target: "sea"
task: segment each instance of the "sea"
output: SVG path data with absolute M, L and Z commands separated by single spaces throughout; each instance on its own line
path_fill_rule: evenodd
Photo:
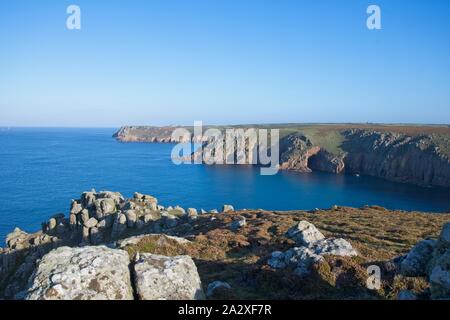
M 282 210 L 328 208 L 334 205 L 360 207 L 366 205 L 377 205 L 392 209 L 411 211 L 416 210 L 439 214 L 450 209 L 450 188 L 428 188 L 388 181 L 372 177 L 323 173 L 299 173 L 284 171 L 272 176 L 261 175 L 258 167 L 239 165 L 200 165 L 188 164 L 176 165 L 170 160 L 173 144 L 153 143 L 124 143 L 116 141 L 112 136 L 117 128 L 0 128 L 0 240 L 16 227 L 29 232 L 41 229 L 41 223 L 56 213 L 69 213 L 71 199 L 78 199 L 83 191 L 94 189 L 98 191 L 108 190 L 121 192 L 127 198 L 138 192 L 155 196 L 163 206 L 176 205 L 208 210 L 220 209 L 223 204 L 231 204 L 236 208 Z

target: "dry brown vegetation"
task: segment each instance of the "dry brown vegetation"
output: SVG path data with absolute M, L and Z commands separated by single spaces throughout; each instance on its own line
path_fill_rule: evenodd
M 296 211 L 281 212 L 248 210 L 223 214 L 201 215 L 190 230 L 186 232 L 186 225 L 181 225 L 172 232 L 177 235 L 190 234 L 191 243 L 182 245 L 173 240 L 155 243 L 155 239 L 150 237 L 127 248 L 132 255 L 138 252 L 149 252 L 167 255 L 187 254 L 194 258 L 204 285 L 216 280 L 227 281 L 233 287 L 232 291 L 219 292 L 219 298 L 256 299 L 383 299 L 394 298 L 400 290 L 407 289 L 422 293 L 428 286 L 424 278 L 405 278 L 397 274 L 391 259 L 404 254 L 417 242 L 427 237 L 436 238 L 445 222 L 450 221 L 450 214 L 433 214 L 413 212 L 393 211 L 374 206 L 359 209 L 342 207 L 314 212 Z M 290 269 L 274 270 L 265 263 L 274 250 L 284 251 L 294 246 L 294 242 L 284 236 L 288 228 L 302 220 L 307 220 L 314 224 L 328 237 L 341 237 L 349 240 L 359 253 L 357 257 L 349 258 L 327 256 L 326 262 L 316 265 L 308 279 L 299 279 Z M 367 277 L 366 269 L 369 264 L 378 264 L 382 270 L 383 287 L 377 291 L 368 290 L 364 285 Z M 244 216 L 248 224 L 236 232 L 230 230 L 229 224 L 239 216 Z

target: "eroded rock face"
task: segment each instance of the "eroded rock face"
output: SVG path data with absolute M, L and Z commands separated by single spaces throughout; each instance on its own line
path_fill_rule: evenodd
M 312 156 L 308 160 L 308 166 L 311 170 L 316 171 L 320 171 L 334 173 L 338 174 L 344 172 L 345 166 L 344 160 L 344 156 L 342 155 L 337 156 L 329 152 L 322 148 L 318 153 Z
M 230 212 L 234 211 L 234 207 L 231 205 L 223 205 L 222 211 L 223 213 Z
M 323 261 L 323 257 L 317 254 L 312 250 L 308 248 L 304 247 L 297 247 L 287 250 L 283 255 L 278 257 L 278 261 L 279 260 L 283 261 L 286 266 L 294 264 L 295 268 L 294 273 L 301 277 L 308 275 L 310 271 L 312 265 L 318 262 Z
M 308 166 L 308 162 L 309 158 L 317 154 L 320 150 L 320 146 L 314 146 L 312 142 L 308 138 L 303 135 L 299 133 L 295 133 L 287 136 L 280 141 L 280 169 L 285 170 L 292 170 L 302 172 L 311 172 L 311 170 Z
M 137 296 L 142 300 L 194 300 L 203 299 L 204 295 L 197 269 L 192 259 L 188 256 L 181 256 L 169 257 L 158 255 L 141 253 L 133 266 L 135 277 L 135 284 Z
M 427 268 L 428 264 L 432 257 L 433 252 L 436 245 L 436 240 L 427 239 L 429 240 L 424 240 L 416 244 L 402 261 L 400 266 L 401 268 L 401 273 L 407 276 L 423 276 L 427 274 Z
M 330 238 L 328 239 L 323 239 L 318 241 L 314 243 L 311 247 L 316 254 L 323 255 L 348 256 L 356 256 L 357 254 L 356 250 L 352 247 L 350 243 L 344 239 L 340 238 Z
M 133 299 L 133 293 L 131 285 L 129 267 L 129 257 L 127 251 L 112 249 L 102 246 L 96 247 L 88 247 L 78 248 L 62 247 L 54 250 L 45 255 L 40 261 L 37 268 L 30 279 L 30 286 L 25 297 L 28 300 L 128 300 Z
M 412 136 L 390 132 L 379 132 L 371 130 L 352 129 L 342 132 L 346 138 L 341 147 L 347 152 L 344 162 L 347 173 L 356 173 L 384 178 L 389 180 L 424 185 L 442 186 L 446 187 L 450 186 L 450 159 L 442 154 L 433 142 L 432 135 Z
M 231 230 L 236 231 L 241 228 L 245 227 L 247 223 L 245 217 L 241 216 L 239 216 L 236 220 L 231 223 L 230 226 Z
M 340 238 L 330 238 L 326 239 L 322 233 L 312 224 L 307 221 L 302 221 L 292 227 L 287 231 L 286 236 L 295 240 L 298 246 L 290 249 L 285 252 L 278 251 L 272 252 L 271 256 L 268 261 L 268 265 L 275 269 L 283 269 L 289 266 L 294 266 L 296 274 L 302 277 L 309 273 L 313 264 L 323 261 L 323 256 L 327 255 L 342 256 L 357 256 L 356 250 L 352 247 L 350 243 L 344 239 Z

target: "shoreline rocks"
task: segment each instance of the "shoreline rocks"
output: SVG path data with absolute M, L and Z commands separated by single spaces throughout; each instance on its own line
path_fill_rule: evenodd
M 117 267 L 124 275 L 128 269 L 132 292 L 132 298 L 136 298 L 136 278 L 140 276 L 140 298 L 157 297 L 163 299 L 204 299 L 203 289 L 211 299 L 240 297 L 250 286 L 277 285 L 278 281 L 288 281 L 314 287 L 309 281 L 326 281 L 332 290 L 337 290 L 353 281 L 364 287 L 368 252 L 372 255 L 375 249 L 364 245 L 364 239 L 354 234 L 348 239 L 325 237 L 316 225 L 329 231 L 330 215 L 337 219 L 347 214 L 352 224 L 360 215 L 374 214 L 387 219 L 394 218 L 409 224 L 407 214 L 403 212 L 392 213 L 378 207 L 357 209 L 337 206 L 311 213 L 305 211 L 291 212 L 266 211 L 262 209 L 233 211 L 225 213 L 198 213 L 197 209 L 157 205 L 157 198 L 137 193 L 129 200 L 114 192 L 97 192 L 93 190 L 82 194 L 79 200 L 73 200 L 67 218 L 62 214 L 53 215 L 38 232 L 29 234 L 17 228 L 7 236 L 7 247 L 0 250 L 0 297 L 9 299 L 113 299 L 114 288 L 123 288 L 123 276 L 97 283 L 93 278 L 102 277 L 102 272 L 110 272 L 112 277 Z M 418 298 L 448 299 L 449 295 L 449 262 L 450 222 L 443 226 L 438 240 L 427 239 L 419 242 L 404 256 L 380 262 L 385 276 L 394 278 L 417 277 L 420 287 L 406 288 Z M 415 239 L 428 232 L 423 221 L 430 221 L 429 225 L 443 225 L 443 219 L 422 216 L 416 218 L 423 223 L 416 232 Z M 412 296 L 395 290 L 389 298 L 405 299 Z M 114 210 L 95 203 L 103 203 L 105 199 L 114 199 Z M 347 234 L 337 223 L 335 234 Z M 201 287 L 200 275 L 211 287 Z M 110 260 L 103 258 L 105 252 L 113 252 Z M 300 294 L 286 291 L 282 297 Z M 151 283 L 160 283 L 157 293 Z M 396 225 L 390 225 L 384 232 L 390 232 Z M 376 234 L 372 234 L 377 241 L 385 241 Z M 388 270 L 384 267 L 388 262 L 394 267 Z M 103 292 L 103 286 L 108 286 L 112 291 Z M 285 290 L 285 285 L 280 284 L 277 290 Z M 216 278 L 234 289 L 220 283 L 215 283 Z M 98 268 L 99 275 L 93 272 L 91 268 Z M 93 284 L 85 290 L 86 281 Z M 126 253 L 126 258 L 113 258 Z M 151 277 L 144 277 L 145 272 L 150 272 Z M 357 297 L 365 297 L 358 290 Z M 80 277 L 74 279 L 73 271 Z M 419 215 L 412 212 L 411 217 Z M 167 278 L 173 279 L 166 284 Z
M 268 261 L 268 265 L 275 269 L 283 269 L 289 266 L 294 266 L 295 270 L 294 273 L 301 277 L 308 275 L 311 270 L 311 266 L 316 263 L 324 261 L 323 256 L 330 255 L 346 257 L 357 256 L 357 252 L 353 248 L 349 242 L 341 238 L 327 238 L 311 223 L 303 220 L 289 229 L 286 233 L 286 236 L 294 240 L 297 246 L 284 252 L 278 251 L 272 252 L 271 256 Z

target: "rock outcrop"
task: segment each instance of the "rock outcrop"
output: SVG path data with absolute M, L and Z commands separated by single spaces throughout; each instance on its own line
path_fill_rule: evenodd
M 406 256 L 402 259 L 400 264 L 402 273 L 407 276 L 415 277 L 426 276 L 429 281 L 431 292 L 431 298 L 436 299 L 450 299 L 450 222 L 445 224 L 437 241 L 428 239 L 421 241 L 414 246 Z
M 318 154 L 320 150 L 320 146 L 315 146 L 307 137 L 299 133 L 295 133 L 287 136 L 280 141 L 280 169 L 285 170 L 291 170 L 301 172 L 309 172 L 313 171 L 308 167 L 308 162 L 311 157 Z
M 428 263 L 431 259 L 436 245 L 436 241 L 431 239 L 427 239 L 420 242 L 415 245 L 401 262 L 401 271 L 403 275 L 410 276 L 423 276 L 427 274 Z
M 120 193 L 107 191 L 97 192 L 93 190 L 80 195 L 80 199 L 72 200 L 68 218 L 63 214 L 56 214 L 42 224 L 42 230 L 35 233 L 29 234 L 17 228 L 6 237 L 7 247 L 0 252 L 0 287 L 5 287 L 2 294 L 6 298 L 20 298 L 31 274 L 36 266 L 36 261 L 53 249 L 63 246 L 84 246 L 114 243 L 116 241 L 136 235 L 148 234 L 170 233 L 173 228 L 184 225 L 187 231 L 191 228 L 190 223 L 196 220 L 193 207 L 188 212 L 180 206 L 166 207 L 158 206 L 157 199 L 149 195 L 137 193 L 130 199 L 125 199 Z M 164 242 L 167 236 L 160 236 L 160 241 Z
M 432 259 L 431 258 L 429 269 L 429 278 L 431 290 L 431 297 L 435 299 L 450 299 L 450 221 L 443 228 L 436 244 Z
M 197 300 L 204 299 L 204 295 L 197 269 L 192 259 L 188 256 L 182 256 L 168 257 L 159 255 L 142 253 L 137 258 L 133 268 L 135 276 L 135 284 L 137 296 L 141 300 Z
M 272 253 L 267 264 L 276 269 L 282 269 L 289 266 L 293 266 L 297 275 L 301 277 L 308 275 L 313 264 L 323 261 L 324 255 L 343 256 L 356 256 L 357 252 L 353 248 L 349 242 L 341 238 L 327 238 L 312 224 L 307 221 L 302 221 L 292 227 L 287 231 L 286 236 L 294 240 L 298 246 L 290 249 L 285 252 L 276 251 Z
M 307 221 L 302 221 L 290 228 L 286 233 L 287 237 L 292 238 L 298 245 L 303 246 L 308 246 L 312 245 L 318 241 L 325 238 L 323 234 L 312 224 Z
M 31 284 L 26 293 L 25 299 L 30 300 L 129 300 L 133 299 L 133 294 L 129 269 L 129 257 L 126 251 L 99 246 L 95 247 L 75 248 L 61 247 L 50 252 L 42 258 L 30 280 Z
M 117 192 L 84 192 L 79 199 L 73 201 L 67 216 L 61 213 L 51 216 L 37 233 L 27 233 L 17 228 L 6 237 L 7 248 L 0 248 L 0 299 L 198 299 L 203 298 L 203 290 L 208 291 L 209 299 L 284 298 L 353 298 L 446 299 L 450 298 L 449 271 L 450 216 L 446 214 L 436 215 L 413 212 L 397 212 L 374 206 L 359 209 L 337 206 L 324 210 L 279 212 L 260 209 L 198 211 L 194 208 L 185 209 L 179 206 L 161 206 L 153 196 L 136 193 L 128 200 Z M 383 275 L 382 290 L 372 291 L 366 288 L 367 266 L 374 264 L 380 266 Z M 406 255 L 404 244 L 419 241 Z M 210 286 L 202 288 L 199 277 Z M 338 237 L 349 234 L 349 241 Z

